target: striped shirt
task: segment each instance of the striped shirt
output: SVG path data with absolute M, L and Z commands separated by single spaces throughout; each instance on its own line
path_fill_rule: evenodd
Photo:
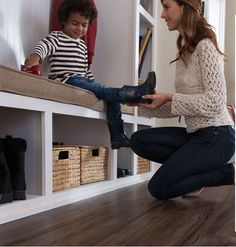
M 88 65 L 88 53 L 86 44 L 83 40 L 79 39 L 74 39 L 68 36 L 60 31 L 55 31 L 50 33 L 47 37 L 43 39 L 33 48 L 32 53 L 37 53 L 40 57 L 40 61 L 42 61 L 49 56 L 50 70 L 48 75 L 49 79 L 56 80 L 65 83 L 69 77 L 78 75 L 86 78 L 91 80 L 95 80 L 94 79 L 93 75 Z

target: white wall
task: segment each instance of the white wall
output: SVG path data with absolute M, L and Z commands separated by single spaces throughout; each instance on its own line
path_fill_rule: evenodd
M 23 62 L 25 58 L 30 52 L 35 43 L 48 34 L 49 26 L 49 15 L 51 3 L 51 0 L 38 0 L 40 1 L 32 0 L 0 0 L 0 64 L 2 64 L 12 68 L 18 69 Z
M 158 28 L 157 33 L 162 35 L 157 35 L 157 44 L 158 42 L 157 49 L 157 76 L 158 80 L 157 87 L 157 91 L 164 92 L 175 92 L 175 85 L 174 87 L 175 79 L 175 63 L 169 64 L 171 61 L 175 59 L 177 53 L 176 42 L 178 35 L 177 31 L 170 32 L 167 27 L 166 22 L 160 18 L 162 10 L 162 6 L 159 0 L 158 5 Z M 177 118 L 173 119 L 157 119 L 157 126 L 164 126 L 168 125 L 173 126 L 180 126 Z
M 206 18 L 210 24 L 214 27 L 214 30 L 217 36 L 217 40 L 220 50 L 224 52 L 225 46 L 225 2 L 227 1 L 223 0 L 208 0 L 207 3 L 206 14 Z
M 95 0 L 96 7 L 98 11 L 98 25 L 96 41 L 95 56 L 93 61 L 92 70 L 95 77 L 99 82 L 115 86 L 120 85 L 127 84 L 131 85 L 134 84 L 133 79 L 134 62 L 132 59 L 134 56 L 134 10 L 134 0 Z
M 235 41 L 236 43 L 235 36 L 235 25 L 236 5 L 236 1 L 234 0 L 227 0 L 226 3 L 226 13 L 225 34 L 225 52 L 228 56 L 228 60 L 225 64 L 225 73 L 228 92 L 228 103 L 230 104 L 234 104 L 235 102 Z

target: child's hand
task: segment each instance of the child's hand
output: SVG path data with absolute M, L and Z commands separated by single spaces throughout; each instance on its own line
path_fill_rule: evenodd
M 35 54 L 31 54 L 27 59 L 26 57 L 25 64 L 25 70 L 26 70 L 34 66 L 35 66 L 39 65 L 40 61 L 40 59 L 39 55 Z

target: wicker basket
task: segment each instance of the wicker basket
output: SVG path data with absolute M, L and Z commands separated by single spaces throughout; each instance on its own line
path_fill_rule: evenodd
M 137 174 L 141 174 L 145 173 L 150 172 L 150 161 L 141 157 L 137 157 Z
M 92 182 L 102 181 L 107 179 L 107 173 L 108 153 L 107 148 L 104 147 L 82 146 L 80 148 L 80 154 L 81 174 L 80 183 L 83 184 L 94 183 Z
M 79 186 L 80 184 L 80 148 L 76 146 L 54 146 L 53 149 L 53 192 L 59 191 Z

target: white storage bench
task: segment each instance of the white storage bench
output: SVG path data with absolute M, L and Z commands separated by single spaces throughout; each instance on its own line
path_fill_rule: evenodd
M 137 183 L 145 181 L 151 177 L 151 172 L 140 175 L 137 174 L 136 165 L 137 161 L 135 155 L 130 148 L 122 148 L 119 150 L 112 150 L 110 147 L 110 137 L 106 122 L 105 105 L 103 101 L 97 99 L 93 93 L 73 86 L 63 84 L 37 76 L 5 67 L 0 65 L 0 137 L 2 138 L 8 135 L 24 138 L 27 142 L 27 147 L 25 161 L 25 167 L 27 188 L 26 191 L 27 195 L 25 201 L 14 201 L 10 203 L 0 205 L 0 224 L 77 201 Z M 69 145 L 103 146 L 108 148 L 107 180 L 95 183 L 82 185 L 78 187 L 56 192 L 53 192 L 52 155 L 53 142 L 62 142 Z M 136 129 L 153 126 L 155 120 L 137 116 L 134 111 L 134 107 L 130 107 L 122 105 L 122 110 L 124 122 L 124 128 L 129 137 Z M 121 179 L 117 179 L 117 167 L 118 165 L 131 170 L 133 175 Z

